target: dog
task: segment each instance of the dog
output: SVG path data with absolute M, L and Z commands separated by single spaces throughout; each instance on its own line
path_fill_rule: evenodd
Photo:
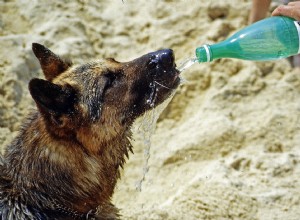
M 34 78 L 29 83 L 29 91 L 36 104 L 37 109 L 32 111 L 23 124 L 18 135 L 6 149 L 4 154 L 0 158 L 0 220 L 35 220 L 114 219 L 120 219 L 119 211 L 111 202 L 115 186 L 126 159 L 132 150 L 130 129 L 135 119 L 161 103 L 168 98 L 180 83 L 180 76 L 175 64 L 173 51 L 169 48 L 150 53 L 128 62 L 118 62 L 112 58 L 91 62 L 81 65 L 74 65 L 69 61 L 63 59 L 41 44 L 33 43 L 32 49 L 41 66 L 45 79 Z

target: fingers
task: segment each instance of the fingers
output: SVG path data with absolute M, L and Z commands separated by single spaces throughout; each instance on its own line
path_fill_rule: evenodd
M 289 17 L 293 18 L 297 20 L 300 20 L 300 1 L 296 1 L 298 2 L 291 2 L 287 5 L 281 5 L 276 8 L 272 13 L 273 16 L 278 16 L 280 15 Z
M 288 5 L 291 6 L 296 6 L 298 4 L 295 2 L 289 2 Z
M 280 15 L 285 16 L 292 17 L 293 13 L 293 7 L 291 6 L 285 5 L 281 5 L 277 7 L 272 13 L 273 16 L 278 16 Z

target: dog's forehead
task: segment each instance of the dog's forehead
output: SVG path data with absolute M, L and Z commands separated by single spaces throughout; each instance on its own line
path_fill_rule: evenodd
M 107 59 L 103 60 L 97 60 L 82 64 L 74 65 L 70 68 L 53 79 L 53 83 L 61 85 L 67 84 L 73 86 L 75 86 L 84 82 L 90 82 L 94 80 L 99 80 L 102 76 L 112 72 L 119 72 L 120 68 L 121 68 L 118 62 L 115 61 L 110 59 Z
M 87 63 L 79 65 L 69 71 L 79 74 L 89 73 L 92 74 L 99 74 L 107 72 L 110 72 L 120 68 L 121 67 L 120 63 L 117 62 L 112 59 L 108 59 L 104 60 L 100 60 L 94 61 Z

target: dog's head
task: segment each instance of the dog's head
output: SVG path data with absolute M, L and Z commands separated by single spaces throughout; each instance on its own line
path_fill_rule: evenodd
M 39 109 L 47 122 L 58 131 L 62 127 L 64 132 L 73 130 L 85 125 L 96 124 L 105 127 L 113 126 L 114 132 L 118 132 L 118 127 L 128 127 L 132 123 L 134 119 L 141 115 L 148 110 L 163 102 L 179 84 L 179 73 L 175 66 L 173 50 L 167 49 L 147 54 L 130 62 L 119 63 L 113 59 L 106 59 L 101 61 L 97 61 L 77 66 L 73 66 L 70 62 L 66 62 L 49 50 L 40 44 L 34 43 L 32 48 L 34 53 L 39 60 L 46 79 L 32 79 L 29 84 L 29 90 Z

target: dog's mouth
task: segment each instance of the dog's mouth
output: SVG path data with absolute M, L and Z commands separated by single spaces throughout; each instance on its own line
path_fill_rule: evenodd
M 171 49 L 164 49 L 148 54 L 149 58 L 149 61 L 147 65 L 148 72 L 150 80 L 149 88 L 149 92 L 146 103 L 151 107 L 154 107 L 162 102 L 176 89 L 180 82 L 179 72 L 176 68 L 174 53 Z

